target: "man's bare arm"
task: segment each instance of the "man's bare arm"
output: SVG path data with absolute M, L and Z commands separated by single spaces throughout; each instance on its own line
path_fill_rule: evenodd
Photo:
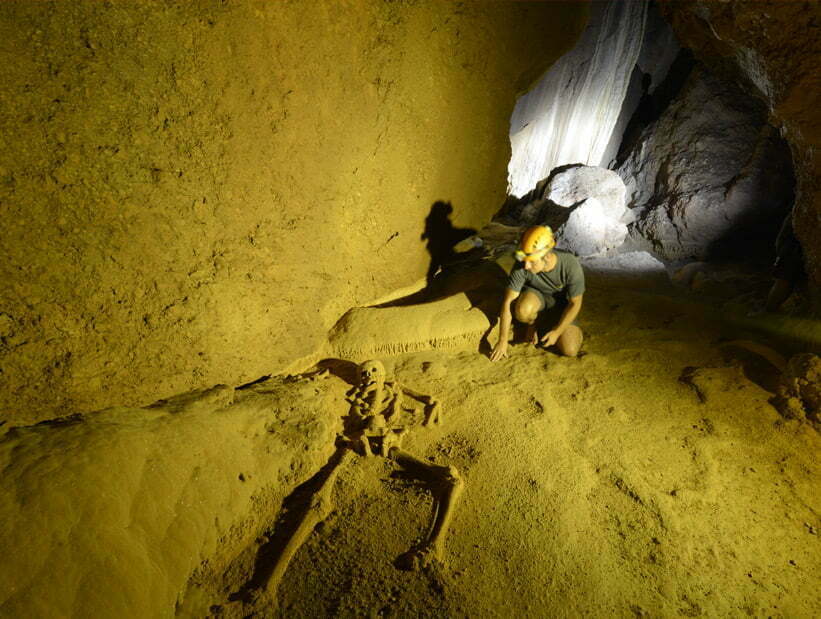
M 496 361 L 507 356 L 508 341 L 512 322 L 512 315 L 511 306 L 513 302 L 521 293 L 506 288 L 501 307 L 499 317 L 500 322 L 499 327 L 499 339 L 490 356 L 490 361 Z

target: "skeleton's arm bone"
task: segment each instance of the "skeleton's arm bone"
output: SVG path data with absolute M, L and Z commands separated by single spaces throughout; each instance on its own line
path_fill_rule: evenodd
M 405 394 L 415 399 L 421 403 L 426 404 L 431 404 L 435 401 L 433 397 L 416 391 L 409 388 L 401 384 L 400 388 Z
M 424 426 L 428 426 L 432 423 L 438 424 L 442 424 L 442 407 L 439 401 L 433 400 L 432 399 L 431 404 L 425 407 L 425 418 L 423 424 Z
M 403 402 L 403 395 L 401 390 L 392 391 L 392 398 L 387 408 L 387 411 L 385 417 L 388 422 L 395 418 L 397 418 Z
M 427 426 L 431 423 L 439 424 L 442 420 L 442 407 L 440 402 L 432 396 L 420 393 L 402 385 L 396 390 L 398 394 L 405 394 L 415 399 L 425 405 L 425 418 L 423 425 Z

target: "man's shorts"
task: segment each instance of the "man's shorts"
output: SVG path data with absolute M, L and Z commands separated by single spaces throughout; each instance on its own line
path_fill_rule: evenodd
M 555 295 L 546 295 L 537 289 L 528 286 L 524 286 L 521 291 L 522 294 L 526 292 L 534 294 L 541 302 L 539 313 L 536 323 L 537 327 L 550 330 L 557 326 L 565 309 L 569 303 L 563 293 Z M 572 324 L 577 325 L 577 320 L 574 320 Z

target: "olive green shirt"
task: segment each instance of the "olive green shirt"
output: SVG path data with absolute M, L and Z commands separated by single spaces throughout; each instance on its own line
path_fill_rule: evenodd
M 508 281 L 508 289 L 519 293 L 525 286 L 536 289 L 544 295 L 554 296 L 561 292 L 565 292 L 568 299 L 574 297 L 582 295 L 585 291 L 584 274 L 580 263 L 577 257 L 571 253 L 559 250 L 554 250 L 557 260 L 556 264 L 552 270 L 538 273 L 533 273 L 524 269 L 523 263 L 518 263 L 511 272 Z

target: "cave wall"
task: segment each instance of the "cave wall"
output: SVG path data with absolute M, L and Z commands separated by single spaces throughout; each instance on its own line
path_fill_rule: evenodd
M 694 50 L 696 56 L 717 74 L 738 82 L 749 94 L 759 98 L 766 103 L 772 124 L 777 127 L 790 145 L 796 176 L 796 196 L 793 217 L 796 234 L 803 247 L 810 288 L 817 308 L 821 307 L 821 245 L 817 242 L 821 234 L 821 194 L 819 190 L 821 167 L 817 153 L 821 142 L 821 103 L 819 99 L 821 76 L 818 59 L 821 54 L 821 37 L 819 31 L 821 4 L 814 2 L 767 0 L 748 2 L 737 0 L 663 0 L 660 4 L 661 11 L 671 24 L 681 44 Z
M 238 384 L 294 365 L 320 351 L 328 329 L 348 307 L 365 304 L 424 275 L 429 263 L 422 234 L 425 218 L 436 201 L 451 202 L 455 226 L 476 227 L 486 222 L 504 200 L 509 121 L 516 97 L 575 42 L 587 19 L 587 6 L 579 3 L 490 3 L 357 1 L 277 2 L 31 2 L 20 0 L 0 4 L 0 133 L 7 139 L 0 155 L 0 207 L 3 216 L 0 303 L 0 423 L 25 423 L 78 410 L 145 403 L 167 395 L 218 383 Z
M 663 260 L 740 258 L 752 262 L 761 258 L 771 262 L 774 256 L 773 240 L 793 202 L 794 182 L 791 157 L 787 144 L 767 122 L 767 113 L 761 101 L 746 94 L 732 82 L 715 78 L 702 64 L 697 64 L 689 73 L 677 94 L 656 120 L 647 125 L 624 155 L 624 160 L 617 170 L 627 186 L 627 202 L 636 220 L 631 226 L 631 247 L 650 252 Z

